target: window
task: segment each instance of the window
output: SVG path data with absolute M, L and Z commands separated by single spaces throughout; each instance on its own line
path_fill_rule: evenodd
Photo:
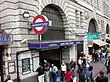
M 83 24 L 83 15 L 82 14 L 84 13 L 80 12 L 80 27 L 83 27 L 82 22 Z
M 79 20 L 78 15 L 78 10 L 75 10 L 75 14 L 76 20 L 76 28 L 80 27 L 79 26 L 79 25 L 78 22 L 79 24 L 78 18 Z
M 42 36 L 42 40 L 64 40 L 65 38 L 65 31 L 63 27 L 63 19 L 60 13 L 57 9 L 58 8 L 56 8 L 51 5 L 49 5 L 45 7 L 42 12 L 43 15 L 47 16 L 48 19 L 52 21 L 52 26 L 48 26 L 48 30 L 45 32 L 44 33 Z
M 101 27 L 103 30 L 104 26 L 104 22 L 105 21 L 101 20 Z

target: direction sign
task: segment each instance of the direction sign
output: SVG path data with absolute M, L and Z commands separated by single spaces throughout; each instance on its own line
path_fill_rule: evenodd
M 95 32 L 89 32 L 88 35 L 88 42 L 93 42 L 93 40 L 98 39 L 102 38 L 101 37 L 101 35 L 99 33 Z
M 46 16 L 42 15 L 39 15 L 35 17 L 33 21 L 32 27 L 34 27 L 34 32 L 39 35 L 43 34 L 45 30 L 46 30 L 48 25 L 49 25 L 48 18 Z

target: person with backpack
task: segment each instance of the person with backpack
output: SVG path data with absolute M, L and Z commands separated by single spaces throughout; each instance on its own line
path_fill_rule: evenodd
M 96 77 L 95 81 L 98 82 L 108 82 L 108 77 L 106 77 L 104 76 L 104 72 L 102 71 L 100 71 L 100 75 Z
M 93 72 L 92 69 L 93 71 L 93 66 L 91 66 L 87 69 L 89 70 L 86 72 L 86 78 L 87 82 L 94 82 L 93 76 Z
M 50 71 L 50 82 L 56 82 L 56 78 L 58 70 L 58 68 L 53 64 L 52 63 L 49 71 Z
M 66 82 L 73 82 L 72 75 L 72 74 L 69 68 L 67 68 L 67 70 L 65 74 Z

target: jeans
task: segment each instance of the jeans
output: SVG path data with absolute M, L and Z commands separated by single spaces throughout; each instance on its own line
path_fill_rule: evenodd
M 45 82 L 50 82 L 50 80 L 49 71 L 44 71 L 44 78 Z
M 39 76 L 38 77 L 38 81 L 40 82 L 44 82 L 44 74 Z

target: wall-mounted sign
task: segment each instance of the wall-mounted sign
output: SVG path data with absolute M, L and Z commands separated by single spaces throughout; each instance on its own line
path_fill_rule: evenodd
M 0 29 L 0 45 L 5 45 L 12 40 L 11 39 L 11 38 L 4 30 Z
M 38 44 L 40 43 L 32 44 L 28 44 L 28 46 L 30 49 L 33 48 L 39 48 L 37 49 L 41 48 L 45 48 L 54 47 L 67 46 L 71 46 L 75 44 L 83 44 L 83 41 L 67 41 L 65 42 L 56 42 L 46 43 L 48 42 L 44 43 L 42 43 Z
M 49 25 L 49 22 L 47 17 L 43 15 L 39 15 L 35 17 L 33 21 L 32 27 L 34 27 L 34 32 L 38 35 L 39 35 L 43 34 L 45 30 L 46 30 L 48 25 Z
M 15 73 L 15 62 L 8 62 L 8 73 L 10 74 Z
M 31 72 L 30 65 L 30 58 L 24 58 L 26 59 L 22 59 L 22 74 L 26 74 Z

